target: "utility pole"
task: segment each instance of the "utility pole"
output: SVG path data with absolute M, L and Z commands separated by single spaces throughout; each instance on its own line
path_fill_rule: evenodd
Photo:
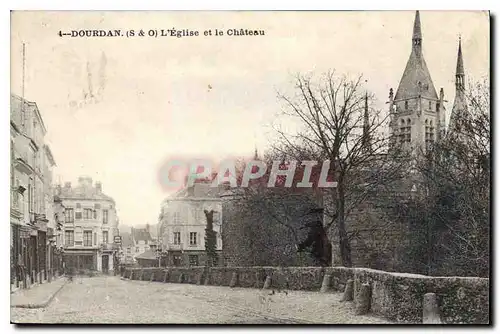
M 23 43 L 22 46 L 22 92 L 21 111 L 21 124 L 24 131 L 25 121 L 25 101 L 24 103 L 25 95 L 25 43 Z

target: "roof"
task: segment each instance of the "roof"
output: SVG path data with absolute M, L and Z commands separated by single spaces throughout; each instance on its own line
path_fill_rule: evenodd
M 193 187 L 187 187 L 180 190 L 171 196 L 168 200 L 175 199 L 182 199 L 186 198 L 199 199 L 217 199 L 221 196 L 222 191 L 221 187 L 212 187 L 210 183 L 194 183 Z
M 134 243 L 131 235 L 130 232 L 120 232 L 120 236 L 122 237 L 122 247 L 133 247 L 134 245 Z
M 144 240 L 145 241 L 153 241 L 153 240 L 150 233 L 145 229 L 141 229 L 132 228 L 131 231 L 132 237 L 134 241 Z
M 98 200 L 102 200 L 109 201 L 115 203 L 113 198 L 99 191 L 94 187 L 86 185 L 78 185 L 74 187 L 64 187 L 66 186 L 60 188 L 60 193 L 59 195 L 61 199 L 79 199 Z
M 415 18 L 412 41 L 412 51 L 401 79 L 394 99 L 397 100 L 413 98 L 419 95 L 428 98 L 437 100 L 438 96 L 421 50 L 421 43 L 422 37 L 421 33 L 419 12 L 417 11 Z
M 22 109 L 23 101 L 25 106 L 25 111 L 31 111 L 35 115 L 39 122 L 42 128 L 44 135 L 47 131 L 36 102 L 29 101 L 15 94 L 11 94 L 11 100 L 10 98 L 11 106 L 11 119 L 13 113 L 16 115 L 20 115 Z M 21 125 L 16 122 L 16 125 Z

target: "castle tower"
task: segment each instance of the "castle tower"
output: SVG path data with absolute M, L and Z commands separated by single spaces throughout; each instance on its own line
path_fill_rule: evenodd
M 401 79 L 395 95 L 391 89 L 389 97 L 389 109 L 391 117 L 390 130 L 393 137 L 393 143 L 401 145 L 413 152 L 420 150 L 424 152 L 429 146 L 433 142 L 439 139 L 444 128 L 444 93 L 442 88 L 438 96 L 425 61 L 422 50 L 422 46 L 423 42 L 419 11 L 417 11 L 415 17 L 413 29 L 411 53 Z
M 455 80 L 455 86 L 456 92 L 453 106 L 451 114 L 449 127 L 448 130 L 449 133 L 460 133 L 460 120 L 463 115 L 467 112 L 467 105 L 465 93 L 465 75 L 462 52 L 461 43 L 461 37 L 459 40 Z

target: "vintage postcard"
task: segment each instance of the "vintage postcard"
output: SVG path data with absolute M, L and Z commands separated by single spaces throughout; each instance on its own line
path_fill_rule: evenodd
M 124 11 L 15 11 L 11 12 L 10 176 L 10 260 L 11 322 L 17 324 L 490 324 L 490 13 L 486 11 L 414 11 Z

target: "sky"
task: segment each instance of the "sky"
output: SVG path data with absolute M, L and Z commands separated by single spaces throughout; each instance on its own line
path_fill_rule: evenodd
M 396 90 L 411 50 L 411 38 L 415 13 L 410 11 L 358 12 L 90 12 L 13 12 L 11 19 L 11 92 L 22 96 L 22 44 L 25 43 L 24 97 L 38 105 L 47 130 L 46 141 L 50 146 L 57 164 L 54 173 L 55 181 L 76 183 L 79 176 L 85 175 L 102 182 L 103 192 L 115 199 L 120 222 L 129 226 L 156 223 L 162 201 L 167 195 L 158 180 L 158 171 L 168 159 L 180 155 L 218 159 L 230 156 L 249 156 L 256 146 L 262 153 L 273 138 L 271 124 L 280 110 L 277 93 L 290 90 L 294 73 L 320 74 L 329 70 L 352 76 L 363 75 L 367 89 L 375 95 L 377 108 L 384 108 L 390 87 Z M 489 74 L 489 17 L 487 12 L 457 11 L 421 11 L 423 53 L 436 89 L 444 88 L 448 118 L 454 98 L 454 81 L 458 40 L 461 35 L 466 74 L 470 78 L 479 79 Z M 199 30 L 199 37 L 103 37 L 85 38 L 59 37 L 58 32 L 85 29 L 156 30 L 173 29 Z M 234 28 L 265 30 L 265 36 L 204 36 L 203 31 L 217 29 L 225 32 Z M 83 95 L 91 90 L 96 98 L 92 101 Z

